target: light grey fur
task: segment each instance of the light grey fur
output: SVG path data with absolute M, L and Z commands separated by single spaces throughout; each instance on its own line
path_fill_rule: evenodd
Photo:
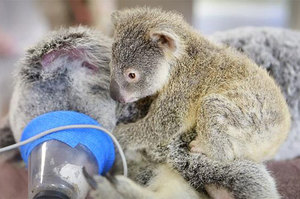
M 115 125 L 115 108 L 116 104 L 109 96 L 107 92 L 109 84 L 109 71 L 108 67 L 110 54 L 110 39 L 84 28 L 80 27 L 66 30 L 63 29 L 51 34 L 35 46 L 27 51 L 26 57 L 21 61 L 15 76 L 15 85 L 11 104 L 9 121 L 13 133 L 16 140 L 19 140 L 23 129 L 29 121 L 37 116 L 47 112 L 59 110 L 72 110 L 87 114 L 95 119 L 110 131 Z M 44 60 L 46 55 L 55 51 L 59 53 L 50 55 L 50 63 Z M 97 68 L 94 70 L 84 66 L 87 62 Z M 81 54 L 76 57 L 75 53 Z M 76 52 L 77 48 L 81 52 Z

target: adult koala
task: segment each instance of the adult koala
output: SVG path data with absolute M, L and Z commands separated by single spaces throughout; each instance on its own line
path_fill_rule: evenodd
M 28 50 L 26 56 L 21 62 L 15 77 L 16 80 L 9 115 L 9 121 L 15 140 L 19 140 L 23 129 L 28 123 L 32 119 L 44 113 L 59 110 L 71 110 L 80 112 L 91 116 L 109 130 L 113 129 L 116 123 L 115 110 L 116 104 L 110 98 L 107 92 L 109 83 L 109 71 L 108 67 L 110 54 L 110 39 L 88 29 L 80 27 L 54 32 L 34 47 Z

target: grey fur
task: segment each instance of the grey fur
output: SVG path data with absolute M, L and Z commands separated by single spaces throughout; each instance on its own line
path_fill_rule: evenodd
M 28 50 L 26 56 L 20 63 L 18 69 L 15 74 L 15 88 L 11 102 L 10 115 L 10 123 L 15 139 L 19 140 L 23 129 L 29 121 L 37 116 L 47 112 L 59 110 L 72 110 L 84 113 L 94 118 L 106 128 L 112 130 L 116 122 L 115 111 L 116 103 L 108 96 L 109 76 L 109 71 L 108 66 L 110 59 L 110 51 L 111 41 L 102 35 L 82 27 L 77 28 L 63 29 L 52 33 L 42 41 L 32 48 Z M 96 67 L 94 68 L 85 67 L 86 65 Z

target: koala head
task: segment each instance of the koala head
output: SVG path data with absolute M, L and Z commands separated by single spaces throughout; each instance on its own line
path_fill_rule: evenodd
M 27 51 L 25 57 L 20 63 L 18 69 L 15 73 L 15 85 L 9 113 L 11 127 L 14 134 L 15 139 L 19 140 L 23 129 L 30 120 L 42 114 L 53 111 L 64 110 L 70 110 L 80 112 L 88 115 L 92 117 L 109 130 L 113 129 L 116 122 L 115 111 L 117 104 L 110 98 L 109 93 L 110 72 L 109 67 L 111 52 L 111 43 L 110 39 L 83 27 L 78 28 L 62 29 L 51 34 L 42 41 Z
M 112 47 L 112 59 L 110 65 L 111 72 L 110 93 L 113 99 L 123 103 L 132 102 L 145 97 L 150 96 L 161 90 L 168 81 L 174 60 L 178 59 L 183 50 L 183 43 L 180 38 L 181 36 L 177 33 L 183 20 L 181 16 L 170 12 L 165 12 L 159 9 L 139 8 L 114 12 L 112 18 L 115 27 L 114 34 L 114 41 Z M 175 20 L 178 24 L 174 23 Z

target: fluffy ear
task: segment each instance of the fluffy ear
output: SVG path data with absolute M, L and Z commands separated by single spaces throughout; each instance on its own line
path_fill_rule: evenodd
M 69 66 L 74 67 L 75 65 L 79 65 L 92 71 L 97 72 L 99 68 L 98 68 L 96 63 L 93 63 L 93 60 L 89 58 L 93 56 L 88 51 L 88 50 L 81 48 L 75 49 L 77 48 L 69 48 L 65 47 L 67 48 L 63 48 L 51 51 L 41 57 L 41 63 L 43 67 L 43 69 L 50 68 L 54 69 L 59 68 L 65 66 Z M 73 62 L 71 61 L 76 61 L 77 59 L 77 62 Z M 68 60 L 66 63 L 66 59 Z
M 121 18 L 121 14 L 120 11 L 114 11 L 111 15 L 111 19 L 113 24 L 116 26 Z
M 151 31 L 150 32 L 150 39 L 151 37 L 152 41 L 157 42 L 160 47 L 166 52 L 170 53 L 170 52 L 175 56 L 177 57 L 180 53 L 182 47 L 181 46 L 179 37 L 174 33 L 170 31 L 162 30 L 153 30 Z

